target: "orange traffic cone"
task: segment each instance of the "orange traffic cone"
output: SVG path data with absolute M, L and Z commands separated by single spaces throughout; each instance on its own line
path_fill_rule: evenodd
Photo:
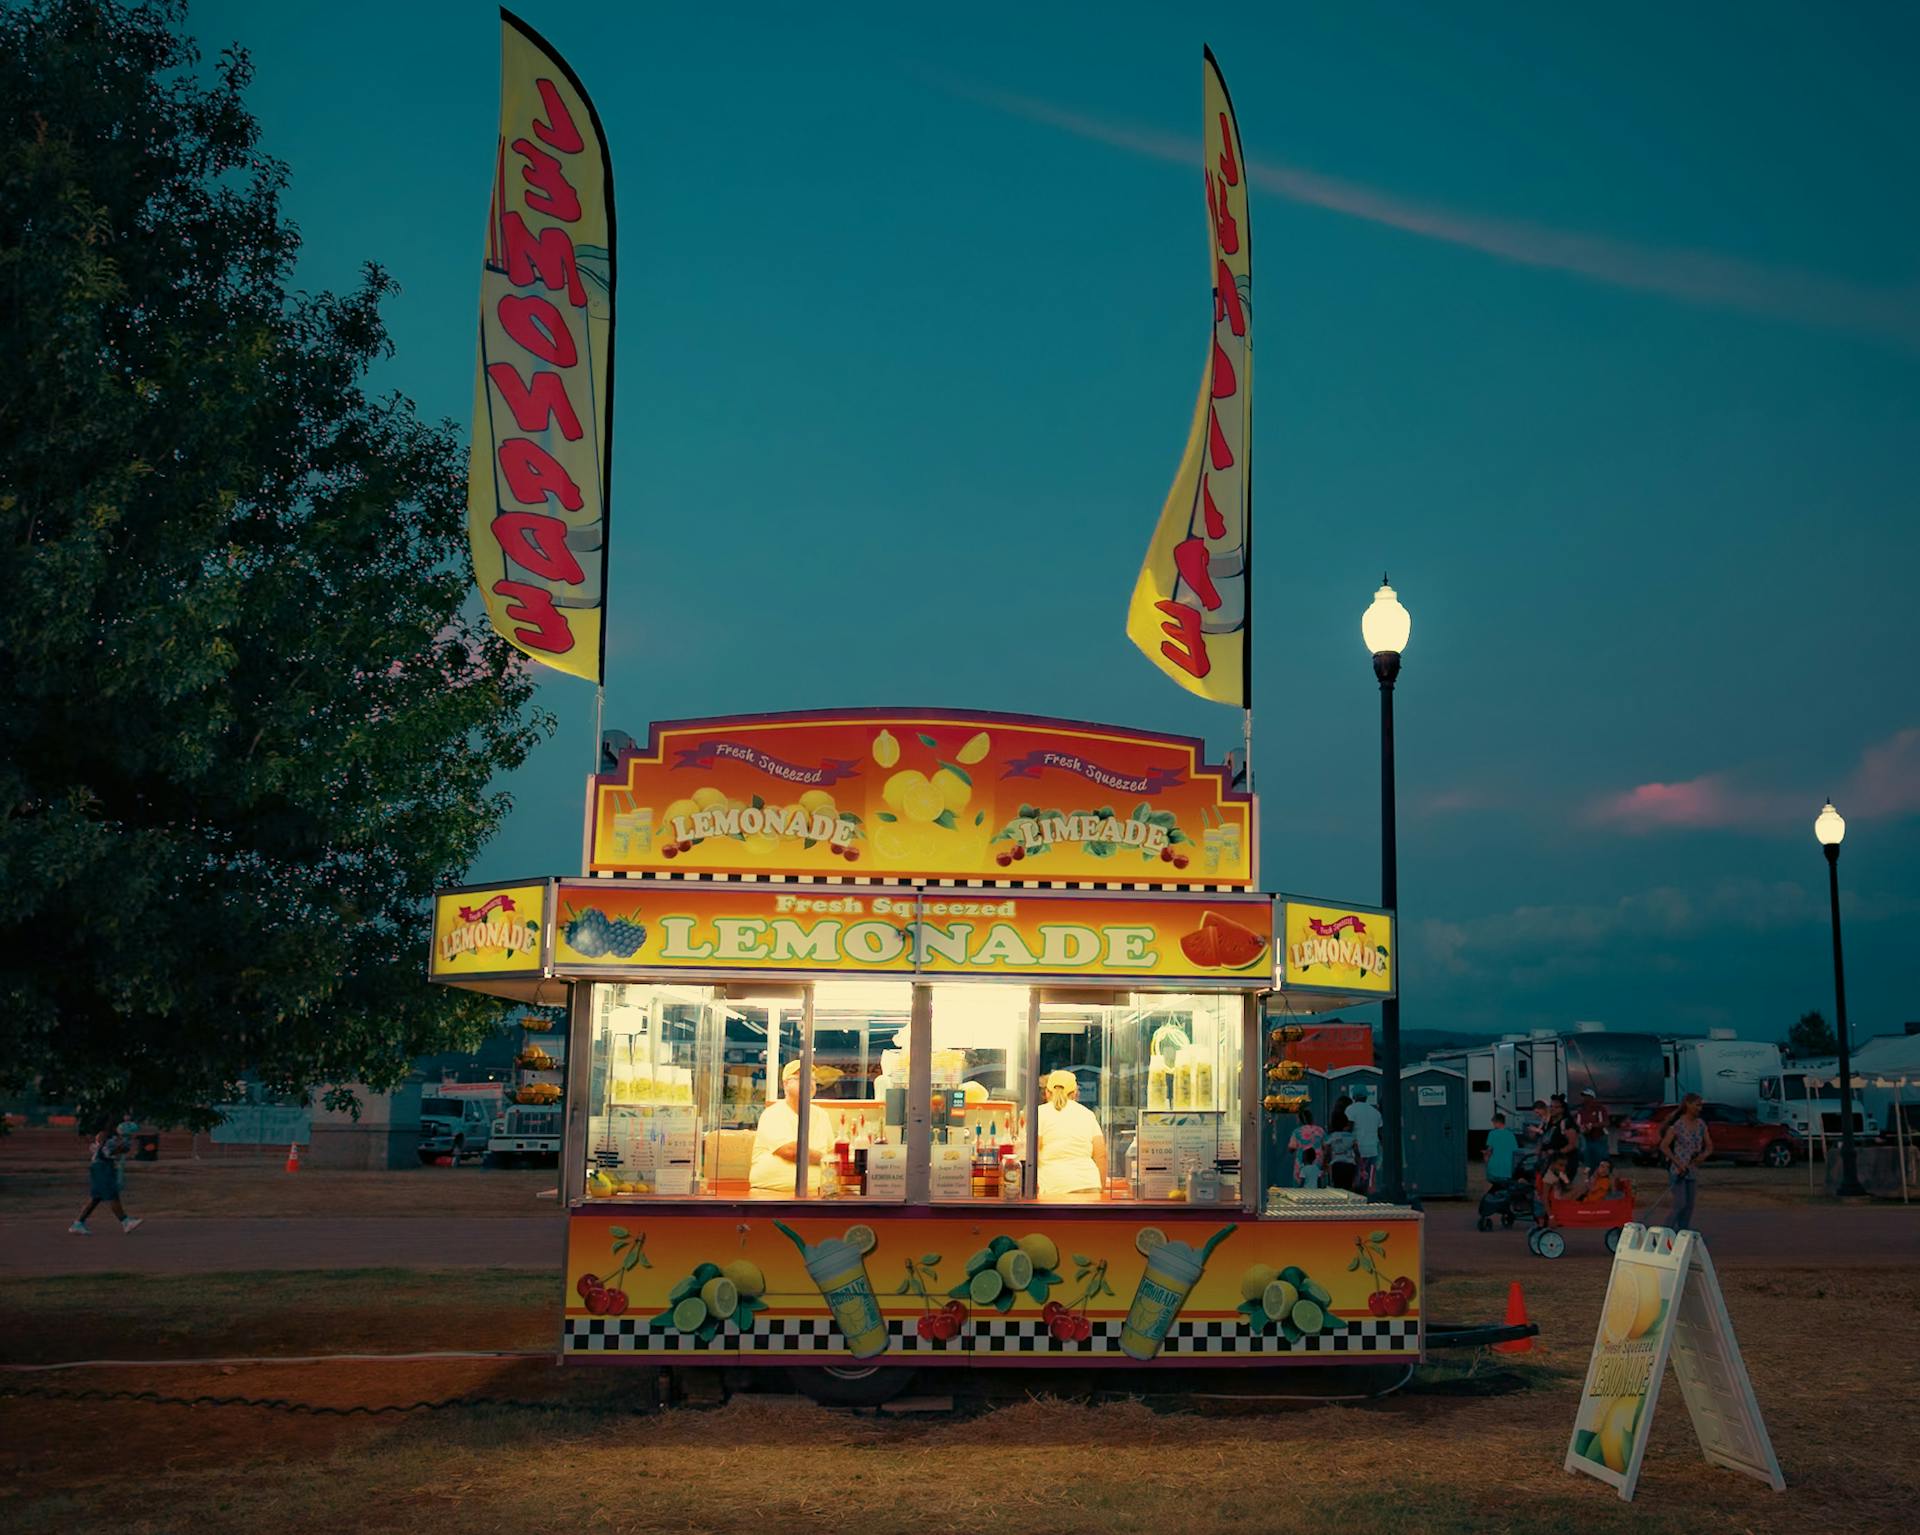
M 1521 1284 L 1516 1280 L 1510 1284 L 1505 1321 L 1508 1326 L 1527 1325 L 1528 1319 Z M 1534 1345 L 1531 1335 L 1513 1340 L 1492 1345 L 1495 1351 L 1506 1353 L 1517 1353 L 1530 1351 Z
M 297 1143 L 290 1143 L 289 1152 L 285 1167 L 286 1172 L 293 1173 L 299 1171 L 299 1155 Z

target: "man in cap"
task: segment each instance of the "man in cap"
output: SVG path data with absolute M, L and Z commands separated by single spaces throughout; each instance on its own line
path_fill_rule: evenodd
M 783 1096 L 763 1109 L 754 1137 L 749 1181 L 755 1195 L 795 1194 L 798 1147 L 800 1082 L 800 1060 L 789 1060 L 781 1072 Z M 832 1147 L 833 1132 L 828 1113 L 815 1102 L 810 1105 L 808 1145 L 808 1191 L 818 1175 L 812 1171 Z M 816 1081 L 824 1068 L 816 1068 Z

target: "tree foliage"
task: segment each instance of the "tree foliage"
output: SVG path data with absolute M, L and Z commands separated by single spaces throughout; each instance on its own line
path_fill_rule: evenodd
M 551 728 L 514 653 L 468 613 L 464 446 L 451 425 L 422 423 L 406 399 L 368 397 L 365 374 L 390 349 L 379 308 L 393 284 L 371 264 L 356 292 L 309 295 L 291 287 L 300 238 L 280 209 L 287 168 L 262 153 L 243 97 L 251 68 L 237 48 L 203 68 L 178 0 L 126 8 L 99 0 L 41 0 L 0 12 L 0 353 L 11 361 L 0 403 L 0 533 L 8 550 L 0 626 L 0 888 L 12 920 L 0 964 L 0 1081 L 101 1108 L 191 1119 L 245 1071 L 284 1091 L 355 1079 L 387 1086 L 417 1053 L 469 1045 L 498 1014 L 487 999 L 422 983 L 432 890 L 459 877 L 509 807 L 488 785 Z
M 1787 1043 L 1795 1059 L 1819 1058 L 1836 1054 L 1838 1049 L 1838 1038 L 1835 1030 L 1819 1010 L 1804 1012 L 1788 1032 Z

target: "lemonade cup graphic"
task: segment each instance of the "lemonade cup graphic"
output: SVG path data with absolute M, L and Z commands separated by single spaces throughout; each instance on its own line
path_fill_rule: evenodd
M 1127 1355 L 1139 1361 L 1151 1361 L 1158 1354 L 1192 1286 L 1197 1282 L 1213 1249 L 1237 1228 L 1231 1223 L 1214 1234 L 1197 1253 L 1185 1241 L 1163 1241 L 1146 1249 L 1147 1262 L 1120 1334 L 1120 1346 Z
M 774 1221 L 775 1227 L 792 1240 L 803 1258 L 808 1273 L 829 1308 L 853 1358 L 870 1358 L 888 1349 L 887 1327 L 865 1266 L 867 1246 L 832 1237 L 811 1246 L 783 1222 Z

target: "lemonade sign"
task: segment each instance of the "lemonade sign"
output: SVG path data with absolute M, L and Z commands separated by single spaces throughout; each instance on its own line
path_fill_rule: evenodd
M 1393 914 L 1371 908 L 1330 906 L 1284 898 L 1281 925 L 1284 938 L 1278 982 L 1283 991 L 1392 996 L 1395 991 Z
M 717 718 L 655 725 L 645 748 L 627 752 L 615 772 L 596 778 L 590 798 L 592 872 L 684 873 L 711 878 L 776 874 L 1081 882 L 1243 888 L 1254 884 L 1252 800 L 1230 786 L 1225 768 L 1204 762 L 1202 744 L 1192 738 L 1000 714 L 870 711 Z
M 453 890 L 436 896 L 430 975 L 438 979 L 457 979 L 469 976 L 538 972 L 542 966 L 542 940 L 546 885 L 535 884 Z
M 1705 1243 L 1695 1232 L 1674 1233 L 1635 1224 L 1626 1226 L 1617 1251 L 1565 1467 L 1607 1481 L 1625 1500 L 1633 1497 L 1666 1366 L 1671 1358 L 1706 1459 L 1783 1488 L 1785 1484 L 1753 1394 Z

